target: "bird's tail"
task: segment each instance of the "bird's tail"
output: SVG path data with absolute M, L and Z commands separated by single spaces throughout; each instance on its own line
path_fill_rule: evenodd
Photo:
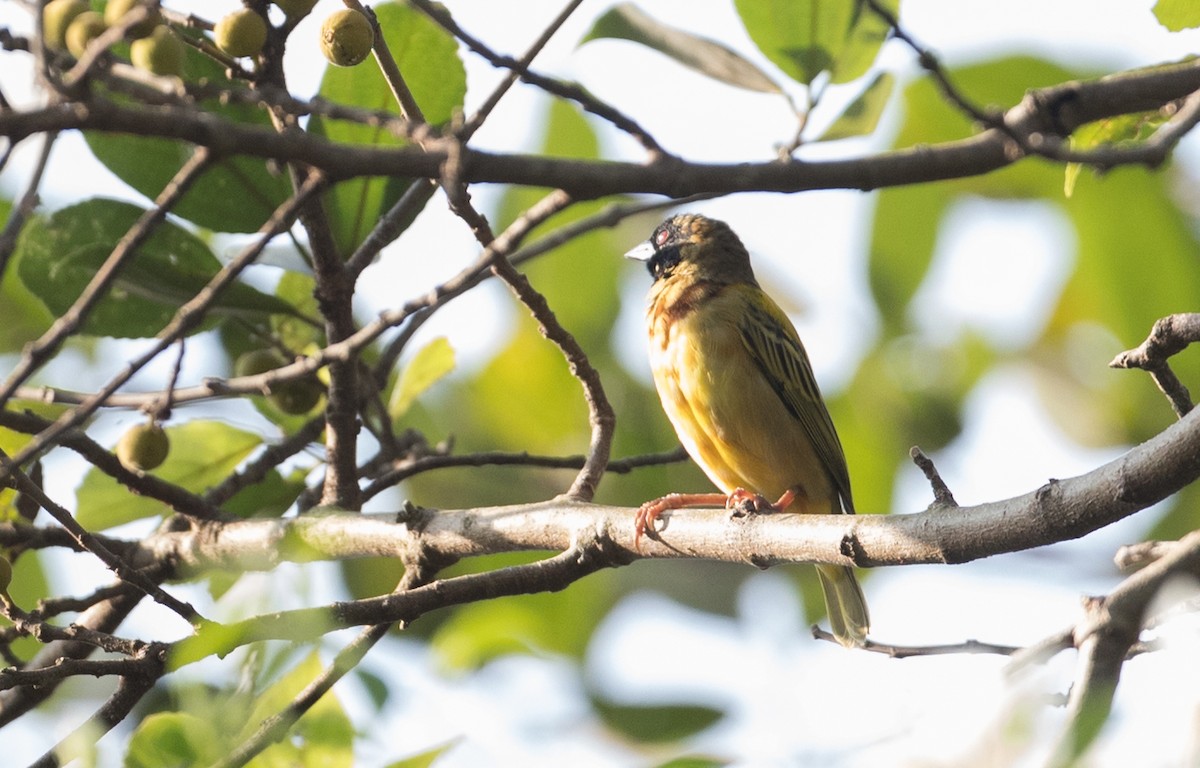
M 868 610 L 864 595 L 851 567 L 819 565 L 817 569 L 824 596 L 833 635 L 844 647 L 855 648 L 864 646 L 870 623 Z

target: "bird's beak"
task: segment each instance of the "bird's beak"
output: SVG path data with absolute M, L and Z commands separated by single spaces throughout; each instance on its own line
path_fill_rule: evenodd
M 640 244 L 626 253 L 624 257 L 646 262 L 650 261 L 656 254 L 656 250 L 651 242 L 645 241 Z

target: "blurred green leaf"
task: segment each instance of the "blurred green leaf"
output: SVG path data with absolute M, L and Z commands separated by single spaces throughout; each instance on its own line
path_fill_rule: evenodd
M 663 763 L 658 764 L 655 768 L 722 768 L 732 764 L 730 760 L 700 756 L 686 756 L 673 759 Z
M 660 22 L 630 2 L 622 2 L 611 8 L 597 19 L 579 44 L 593 40 L 607 38 L 630 40 L 656 50 L 687 67 L 732 86 L 767 93 L 782 93 L 780 87 L 758 67 L 725 45 Z
M 463 739 L 459 737 L 450 740 L 443 744 L 409 757 L 388 764 L 387 768 L 428 768 L 436 763 L 439 758 L 459 744 Z
M 172 209 L 172 213 L 207 229 L 220 232 L 255 232 L 292 191 L 287 175 L 270 171 L 264 159 L 233 155 L 213 162 Z M 149 199 L 155 199 L 195 151 L 194 146 L 184 141 L 136 136 L 131 134 L 85 131 L 84 137 L 94 156 L 124 182 Z M 270 129 L 271 121 L 265 110 L 255 105 L 211 99 L 200 103 L 206 113 L 217 119 Z M 207 81 L 215 90 L 224 85 L 235 87 L 220 64 L 191 47 L 185 45 L 185 70 L 190 82 Z M 178 34 L 200 34 L 175 27 Z
M 279 343 L 294 353 L 306 350 L 311 345 L 323 345 L 325 336 L 321 325 L 304 321 L 300 317 L 315 318 L 319 317 L 319 310 L 315 294 L 315 281 L 311 275 L 293 271 L 286 271 L 280 278 L 275 290 L 275 297 L 295 309 L 297 314 L 287 315 L 276 314 L 271 316 L 271 328 Z
M 175 224 L 161 222 L 116 277 L 109 292 L 98 302 L 83 325 L 84 334 L 121 337 L 153 337 L 169 322 L 181 304 L 193 298 L 222 267 L 205 243 Z M 25 286 L 55 315 L 61 315 L 69 309 L 121 239 L 144 212 L 132 204 L 101 198 L 95 198 L 60 210 L 49 216 L 33 218 L 24 229 L 17 248 L 18 273 Z M 246 314 L 257 317 L 272 312 L 291 313 L 290 306 L 249 286 L 237 283 L 230 285 L 213 304 L 213 314 Z
M 873 133 L 886 106 L 895 81 L 894 76 L 888 73 L 879 73 L 817 140 L 822 141 L 829 141 L 852 137 L 864 136 Z
M 1171 32 L 1200 27 L 1200 5 L 1193 0 L 1157 0 L 1153 8 L 1153 13 L 1160 24 Z
M 259 517 L 281 517 L 295 501 L 305 488 L 306 471 L 302 469 L 293 470 L 286 478 L 277 470 L 272 469 L 260 481 L 241 490 L 222 506 L 224 511 L 242 518 Z
M 1132 146 L 1143 142 L 1153 135 L 1154 131 L 1168 119 L 1160 112 L 1149 112 L 1136 114 L 1122 115 L 1088 124 L 1075 131 L 1070 138 L 1070 146 L 1072 150 L 1085 151 L 1107 146 L 1111 147 Z M 1067 163 L 1065 172 L 1064 193 L 1068 198 L 1073 194 L 1075 183 L 1083 166 L 1078 163 Z
M 261 436 L 214 421 L 191 421 L 180 425 L 167 427 L 166 432 L 170 440 L 170 451 L 165 462 L 152 473 L 156 476 L 193 492 L 199 493 L 220 482 L 240 464 L 262 441 Z M 78 522 L 90 530 L 100 530 L 136 520 L 163 514 L 167 509 L 160 501 L 131 494 L 127 488 L 93 466 L 88 472 L 76 492 Z
M 56 419 L 67 410 L 66 406 L 29 400 L 13 399 L 6 405 L 6 410 L 14 412 L 32 413 L 51 421 Z M 0 451 L 9 456 L 18 453 L 32 440 L 33 436 L 23 432 L 19 432 L 0 426 Z M 17 507 L 19 494 L 13 488 L 3 487 L 0 491 L 0 521 L 18 520 L 22 517 Z
M 843 83 L 860 77 L 872 64 L 889 31 L 887 25 L 861 3 L 848 0 L 736 0 L 736 8 L 751 38 L 765 56 L 796 81 L 809 86 L 822 72 L 830 72 L 834 83 Z M 883 3 L 894 12 L 898 6 L 898 0 Z
M 404 367 L 388 407 L 389 414 L 393 420 L 399 420 L 409 409 L 415 400 L 435 383 L 455 368 L 455 350 L 446 337 L 436 337 L 416 352 Z
M 592 695 L 591 700 L 593 709 L 607 725 L 625 737 L 637 742 L 658 744 L 678 741 L 696 734 L 714 725 L 725 715 L 721 710 L 699 705 L 683 704 L 638 706 L 618 704 Z
M 416 9 L 390 1 L 373 6 L 388 45 L 428 123 L 442 126 L 463 106 L 466 89 L 465 71 L 457 53 L 457 43 L 445 30 Z M 375 177 L 346 181 L 336 185 L 324 198 L 334 237 L 343 258 L 353 252 L 384 213 L 392 207 L 411 183 L 410 179 L 391 177 Z M 320 97 L 339 104 L 399 114 L 399 108 L 378 66 L 338 67 L 330 65 L 326 69 L 319 88 Z M 377 146 L 402 146 L 405 140 L 380 127 L 329 119 L 315 114 L 309 121 L 308 130 L 333 142 Z
M 472 671 L 504 655 L 553 653 L 577 659 L 582 658 L 593 630 L 602 618 L 611 600 L 610 581 L 597 574 L 560 592 L 522 595 L 463 605 L 439 625 L 430 639 L 430 644 L 442 665 L 453 671 Z M 543 553 L 521 553 L 477 558 L 443 572 L 444 577 L 535 561 L 547 556 Z
M 906 333 L 910 302 L 924 280 L 933 257 L 942 221 L 958 195 L 978 195 L 1003 199 L 1034 197 L 1061 200 L 1062 180 L 1055 165 L 1023 162 L 984 176 L 882 190 L 879 194 L 869 252 L 869 278 L 872 292 L 883 319 L 885 335 Z M 1056 65 L 1031 57 L 1015 56 L 957 69 L 947 74 L 974 104 L 1010 106 L 1017 103 L 1029 88 L 1045 86 L 1081 77 L 1081 73 L 1068 71 Z M 972 136 L 977 130 L 971 119 L 947 101 L 929 78 L 917 80 L 904 91 L 904 119 L 893 146 L 899 148 L 941 143 Z
M 46 570 L 42 561 L 42 552 L 35 550 L 28 550 L 15 556 L 7 552 L 13 568 L 12 579 L 8 589 L 10 597 L 17 606 L 27 611 L 35 608 L 41 600 L 51 597 Z M 45 647 L 42 641 L 30 635 L 19 635 L 13 641 L 10 647 L 13 653 L 20 658 L 29 659 Z M 12 627 L 12 622 L 4 616 L 0 616 L 0 628 Z
M 218 761 L 225 751 L 225 740 L 212 724 L 194 715 L 181 712 L 163 712 L 149 715 L 138 726 L 130 740 L 124 762 L 125 768 L 169 768 L 175 766 L 191 766 L 208 765 Z
M 328 691 L 309 709 L 299 719 L 289 732 L 290 739 L 272 745 L 248 764 L 248 768 L 349 768 L 354 764 L 352 747 L 354 736 L 354 728 L 336 696 Z M 298 695 L 324 671 L 324 665 L 314 651 L 276 682 L 260 693 L 242 735 L 246 738 L 266 719 L 287 710 Z
M 54 319 L 37 298 L 15 276 L 15 270 L 7 270 L 0 278 L 0 305 L 5 309 L 5 322 L 0 325 L 0 353 L 19 352 L 30 340 L 39 336 L 50 327 Z M 0 198 L 0 221 L 8 222 L 13 206 L 9 200 Z

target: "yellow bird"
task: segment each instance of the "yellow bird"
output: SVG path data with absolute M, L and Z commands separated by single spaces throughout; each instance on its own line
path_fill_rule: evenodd
M 849 475 L 840 441 L 814 378 L 803 344 L 786 314 L 760 287 L 751 268 L 748 251 L 726 223 L 687 213 L 665 220 L 647 241 L 625 255 L 645 262 L 654 279 L 647 312 L 651 368 L 661 402 L 685 449 L 724 494 L 674 494 L 643 504 L 636 517 L 636 536 L 655 535 L 654 520 L 668 509 L 724 502 L 729 509 L 830 514 L 854 512 Z M 846 647 L 863 646 L 870 624 L 864 596 L 851 567 L 818 565 L 818 571 L 834 636 Z

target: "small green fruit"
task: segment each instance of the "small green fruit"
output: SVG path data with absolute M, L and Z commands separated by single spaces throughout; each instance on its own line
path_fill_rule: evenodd
M 43 8 L 43 40 L 46 48 L 56 51 L 66 50 L 66 35 L 71 23 L 80 15 L 90 10 L 88 3 L 84 0 L 52 0 Z
M 159 25 L 149 36 L 133 41 L 130 46 L 130 58 L 134 66 L 157 75 L 170 75 L 179 76 L 183 74 L 185 54 L 184 45 L 166 25 Z
M 306 414 L 315 407 L 324 393 L 324 388 L 316 378 L 305 378 L 273 385 L 268 401 L 281 411 L 287 414 L 294 415 Z
M 157 5 L 143 0 L 108 0 L 104 13 L 104 21 L 109 26 L 115 26 L 132 10 L 139 5 L 150 7 L 150 12 L 147 19 L 136 24 L 128 30 L 128 37 L 135 40 L 150 36 L 162 22 L 161 13 Z
M 294 20 L 301 18 L 309 13 L 315 5 L 318 0 L 274 0 L 274 4 L 282 10 L 289 19 Z
M 258 375 L 282 366 L 286 363 L 282 356 L 272 350 L 264 349 L 259 349 L 244 353 L 238 357 L 234 364 L 234 376 L 241 377 Z
M 349 9 L 342 9 L 331 14 L 324 22 L 322 26 L 320 43 L 323 54 L 335 66 L 353 66 L 362 62 L 372 51 L 374 40 L 374 33 L 369 20 L 360 12 Z
M 156 423 L 147 423 L 133 426 L 122 436 L 117 445 L 116 452 L 119 460 L 126 469 L 139 473 L 159 467 L 167 457 L 169 450 L 169 439 L 163 428 Z
M 295 415 L 308 413 L 316 406 L 324 392 L 324 388 L 316 377 L 306 377 L 301 379 L 273 384 L 270 389 L 267 399 L 274 407 L 286 414 Z M 234 374 L 239 377 L 258 375 L 278 368 L 290 362 L 273 350 L 261 349 L 245 353 L 238 358 L 234 365 Z
M 262 50 L 267 38 L 267 25 L 262 16 L 246 7 L 225 16 L 217 22 L 214 31 L 214 41 L 221 50 L 233 57 L 254 56 Z
M 77 58 L 82 57 L 91 41 L 104 32 L 107 27 L 100 13 L 88 11 L 77 16 L 67 29 L 65 42 L 68 51 Z

